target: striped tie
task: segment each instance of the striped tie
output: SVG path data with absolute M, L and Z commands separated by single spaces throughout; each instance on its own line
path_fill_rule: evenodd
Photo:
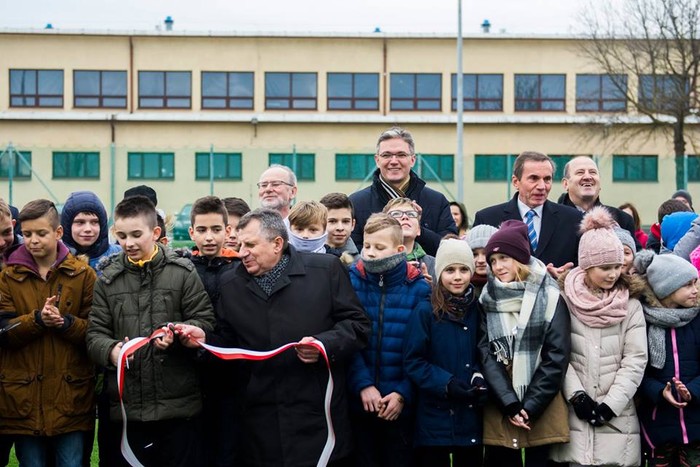
M 533 252 L 536 251 L 538 244 L 537 235 L 535 230 L 534 221 L 534 217 L 536 216 L 536 212 L 531 209 L 526 214 L 526 221 L 529 239 Z

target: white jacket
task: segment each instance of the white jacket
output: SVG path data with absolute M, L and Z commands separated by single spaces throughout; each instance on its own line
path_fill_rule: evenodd
M 607 328 L 593 328 L 587 326 L 571 314 L 571 355 L 563 390 L 564 396 L 567 401 L 578 391 L 584 391 L 597 402 L 607 404 L 617 416 L 610 421 L 621 433 L 608 426 L 595 427 L 577 417 L 571 406 L 569 411 L 570 443 L 553 446 L 550 457 L 557 462 L 569 462 L 587 465 L 639 466 L 641 462 L 640 451 L 640 429 L 633 398 L 642 379 L 647 361 L 646 325 L 641 305 L 637 299 L 629 299 L 628 314 L 622 322 Z

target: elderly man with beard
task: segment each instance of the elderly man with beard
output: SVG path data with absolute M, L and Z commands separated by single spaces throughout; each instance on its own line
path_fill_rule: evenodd
M 601 189 L 600 176 L 596 162 L 588 156 L 579 156 L 572 159 L 565 165 L 562 183 L 566 192 L 559 198 L 558 203 L 577 208 L 581 212 L 585 213 L 595 206 L 602 205 L 610 212 L 614 220 L 635 239 L 636 249 L 640 251 L 642 247 L 636 239 L 634 220 L 630 215 L 615 207 L 602 204 L 599 198 Z
M 285 221 L 286 224 L 292 202 L 296 196 L 297 192 L 297 181 L 296 176 L 292 170 L 285 166 L 277 164 L 273 164 L 262 173 L 257 184 L 259 200 L 261 207 L 277 211 Z

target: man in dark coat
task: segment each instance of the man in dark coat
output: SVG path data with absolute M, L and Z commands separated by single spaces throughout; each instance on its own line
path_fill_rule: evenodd
M 533 222 L 537 245 L 532 254 L 546 264 L 550 274 L 557 276 L 577 263 L 579 236 L 578 231 L 583 214 L 576 209 L 551 202 L 547 198 L 551 189 L 555 164 L 547 155 L 536 152 L 527 151 L 520 154 L 515 161 L 513 169 L 512 182 L 517 192 L 510 201 L 483 209 L 476 213 L 474 225 L 487 224 L 498 228 L 503 221 L 511 219 L 527 222 L 529 212 L 534 211 Z
M 602 204 L 599 198 L 601 188 L 599 171 L 596 162 L 588 156 L 579 156 L 570 160 L 564 167 L 564 175 L 562 181 L 563 186 L 566 191 L 558 200 L 559 204 L 565 205 L 576 208 L 584 213 L 596 206 L 602 205 L 610 212 L 613 218 L 621 228 L 627 230 L 635 241 L 637 251 L 642 250 L 642 245 L 636 240 L 634 219 L 630 215 L 615 207 Z
M 449 233 L 457 234 L 457 227 L 451 215 L 449 203 L 443 194 L 427 187 L 425 182 L 412 169 L 416 162 L 415 147 L 412 135 L 404 129 L 394 127 L 382 133 L 379 138 L 374 158 L 377 168 L 374 173 L 371 185 L 349 196 L 355 210 L 356 224 L 351 236 L 356 245 L 362 245 L 364 225 L 371 214 L 381 212 L 388 201 L 395 198 L 411 198 L 421 207 L 421 234 L 416 239 L 428 255 L 435 256 L 441 239 Z
M 330 465 L 346 460 L 351 453 L 351 432 L 347 410 L 345 367 L 351 356 L 366 345 L 370 330 L 370 323 L 351 285 L 347 271 L 340 261 L 331 255 L 298 252 L 288 243 L 286 226 L 278 212 L 267 209 L 259 209 L 242 216 L 238 228 L 241 264 L 222 277 L 220 297 L 217 308 L 219 330 L 205 333 L 196 327 L 181 325 L 176 326 L 184 345 L 193 346 L 205 341 L 216 346 L 237 347 L 260 351 L 271 350 L 291 342 L 299 342 L 295 352 L 290 350 L 268 360 L 249 363 L 250 377 L 246 393 L 240 465 L 269 466 L 303 466 L 316 464 L 322 452 L 328 433 L 324 411 L 324 394 L 328 374 L 324 360 L 316 348 L 305 344 L 317 340 L 323 343 L 329 357 L 334 384 L 331 406 L 331 416 L 336 438 Z

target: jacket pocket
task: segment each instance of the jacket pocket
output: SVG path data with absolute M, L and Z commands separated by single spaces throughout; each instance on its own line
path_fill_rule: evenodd
M 30 375 L 7 372 L 2 372 L 0 375 L 0 414 L 6 418 L 24 418 L 28 416 L 32 409 L 36 385 L 33 384 L 35 377 Z
M 56 401 L 56 406 L 59 412 L 66 415 L 78 415 L 85 414 L 93 410 L 94 404 L 94 395 L 95 381 L 93 372 L 72 372 L 62 375 L 59 381 L 59 388 Z

